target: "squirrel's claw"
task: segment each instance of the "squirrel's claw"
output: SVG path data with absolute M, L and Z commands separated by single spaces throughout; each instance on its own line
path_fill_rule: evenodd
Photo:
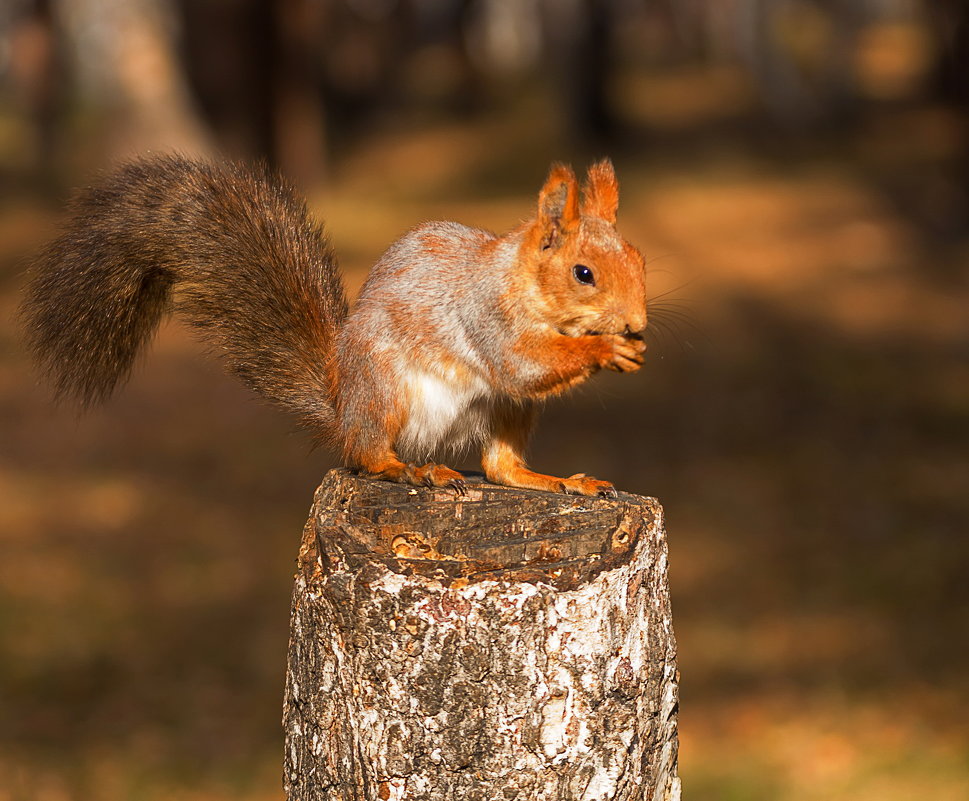
M 459 495 L 466 495 L 467 483 L 461 473 L 445 466 L 433 463 L 429 463 L 419 467 L 412 468 L 413 483 L 429 487 L 438 487 L 454 489 Z

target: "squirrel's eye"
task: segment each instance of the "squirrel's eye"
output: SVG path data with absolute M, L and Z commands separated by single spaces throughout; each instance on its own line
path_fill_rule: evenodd
M 573 267 L 573 274 L 577 281 L 581 283 L 594 286 L 595 284 L 595 278 L 591 269 L 585 265 L 578 264 Z

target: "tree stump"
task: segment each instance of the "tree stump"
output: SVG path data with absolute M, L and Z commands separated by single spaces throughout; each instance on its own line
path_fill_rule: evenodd
M 618 499 L 576 497 L 471 483 L 465 496 L 442 489 L 417 489 L 334 470 L 319 488 L 304 534 L 295 582 L 283 719 L 286 736 L 284 784 L 289 801 L 505 801 L 636 801 L 680 799 L 677 765 L 677 676 L 667 580 L 667 553 L 661 506 L 653 499 L 621 494 Z

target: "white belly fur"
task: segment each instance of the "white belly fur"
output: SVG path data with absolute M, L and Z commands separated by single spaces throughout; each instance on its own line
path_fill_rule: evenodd
M 408 413 L 406 422 L 396 444 L 398 455 L 406 461 L 428 461 L 435 452 L 443 450 L 456 450 L 481 440 L 488 426 L 488 402 L 487 387 L 483 382 L 470 385 L 451 381 L 439 374 L 416 370 L 408 372 L 403 383 L 405 388 Z

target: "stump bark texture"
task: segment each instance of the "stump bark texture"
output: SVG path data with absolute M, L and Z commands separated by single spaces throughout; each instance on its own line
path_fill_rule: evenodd
M 333 470 L 319 489 L 304 533 L 294 591 L 284 709 L 286 741 L 284 783 L 289 801 L 497 801 L 643 801 L 677 799 L 677 676 L 666 572 L 667 554 L 661 507 L 654 499 L 625 495 L 612 499 L 565 496 L 472 483 L 463 497 L 450 490 L 411 488 Z

